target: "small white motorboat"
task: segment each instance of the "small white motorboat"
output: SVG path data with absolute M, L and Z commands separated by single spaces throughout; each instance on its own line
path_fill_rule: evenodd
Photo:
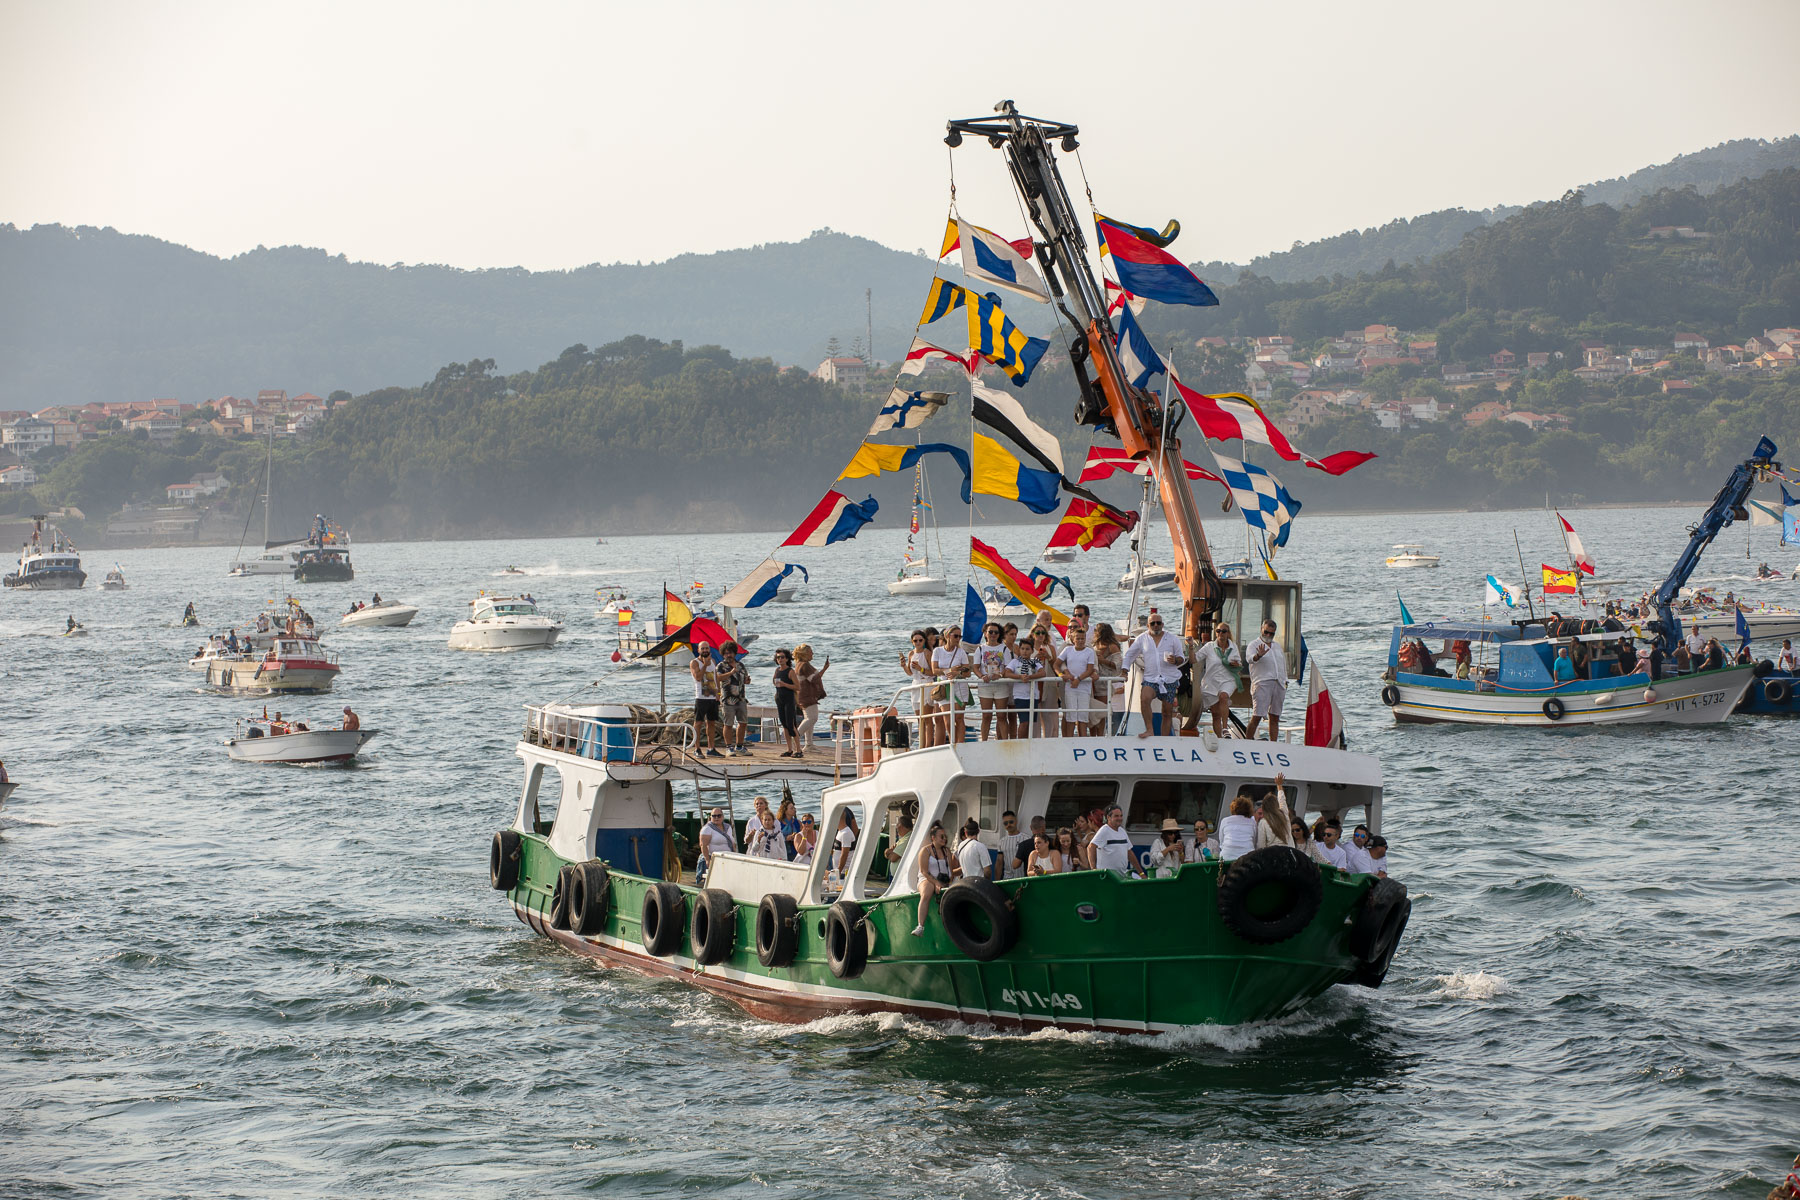
M 596 617 L 612 616 L 616 617 L 622 613 L 635 613 L 635 604 L 621 588 L 595 588 L 595 598 L 602 605 L 594 611 Z
M 380 732 L 374 729 L 338 730 L 309 730 L 269 733 L 252 723 L 245 732 L 226 741 L 227 754 L 236 761 L 292 764 L 342 762 L 353 759 L 360 748 Z
M 1177 590 L 1178 582 L 1174 569 L 1150 561 L 1143 564 L 1140 572 L 1127 571 L 1118 582 L 1118 590 L 1128 592 L 1133 589 L 1134 578 L 1138 579 L 1137 590 L 1141 593 L 1168 592 Z
M 534 600 L 522 596 L 510 597 L 480 595 L 471 602 L 471 618 L 454 624 L 447 645 L 454 650 L 509 651 L 552 647 L 564 629 L 562 622 L 539 612 Z
M 1385 563 L 1388 568 L 1437 568 L 1440 564 L 1439 556 L 1427 553 L 1420 544 L 1396 544 L 1393 548 L 1397 553 L 1385 559 Z
M 356 628 L 379 627 L 400 627 L 408 625 L 419 612 L 418 607 L 389 600 L 382 600 L 345 614 L 340 620 L 340 626 Z
M 1058 546 L 1054 547 L 1047 547 L 1041 555 L 1041 560 L 1045 562 L 1067 562 L 1074 561 L 1078 554 L 1078 548 L 1074 546 Z
M 126 590 L 128 585 L 119 567 L 115 564 L 114 568 L 108 571 L 100 586 L 101 590 L 114 591 Z

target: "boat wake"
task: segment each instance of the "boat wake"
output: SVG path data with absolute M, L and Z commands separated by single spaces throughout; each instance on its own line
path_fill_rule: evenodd
M 1439 986 L 1430 994 L 1436 997 L 1480 1001 L 1490 1000 L 1509 993 L 1512 989 L 1502 977 L 1478 969 L 1472 972 L 1457 972 L 1447 975 L 1438 975 L 1433 977 Z

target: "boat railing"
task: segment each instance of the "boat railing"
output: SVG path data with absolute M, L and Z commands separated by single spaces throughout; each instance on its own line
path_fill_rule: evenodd
M 606 715 L 579 712 L 559 705 L 528 706 L 522 739 L 531 745 L 600 761 L 645 762 L 653 751 L 666 748 L 672 754 L 687 755 L 695 746 L 696 731 L 692 722 L 637 719 L 633 716 Z

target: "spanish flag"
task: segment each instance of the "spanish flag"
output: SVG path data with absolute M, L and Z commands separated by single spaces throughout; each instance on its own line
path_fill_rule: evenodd
M 1136 513 L 1123 514 L 1086 500 L 1072 499 L 1060 522 L 1049 539 L 1048 547 L 1076 546 L 1083 550 L 1108 547 L 1124 532 L 1134 527 L 1138 519 Z
M 621 628 L 629 626 L 634 618 L 634 610 L 631 608 L 622 608 L 616 612 L 617 623 Z
M 1060 476 L 1052 472 L 1026 467 L 997 441 L 977 432 L 972 434 L 972 490 L 977 493 L 994 495 L 1018 501 L 1035 513 L 1045 514 L 1055 511 L 1059 502 Z
M 694 618 L 691 610 L 680 597 L 665 590 L 664 605 L 664 629 L 677 628 L 688 625 Z
M 1578 590 L 1578 574 L 1574 571 L 1561 571 L 1553 569 L 1546 564 L 1541 564 L 1542 576 L 1542 589 L 1545 594 L 1575 594 Z
M 991 547 L 972 536 L 970 542 L 970 563 L 988 571 L 1021 603 L 1034 613 L 1045 611 L 1049 612 L 1059 633 L 1066 633 L 1068 618 L 1059 611 L 1040 600 L 1031 579 Z

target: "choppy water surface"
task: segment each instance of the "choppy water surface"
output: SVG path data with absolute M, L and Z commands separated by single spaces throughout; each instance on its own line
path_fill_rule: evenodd
M 131 591 L 0 595 L 0 755 L 22 786 L 0 819 L 0 1193 L 249 1196 L 612 1194 L 1022 1196 L 1761 1196 L 1800 1143 L 1800 918 L 1790 794 L 1800 723 L 1739 718 L 1717 728 L 1542 732 L 1393 727 L 1376 694 L 1397 585 L 1416 617 L 1467 612 L 1488 570 L 1515 580 L 1514 527 L 1532 567 L 1559 547 L 1547 513 L 1309 518 L 1282 568 L 1305 581 L 1309 637 L 1346 709 L 1353 745 L 1380 755 L 1388 775 L 1387 831 L 1417 907 L 1385 989 L 1339 989 L 1286 1021 L 1167 1040 L 1036 1034 L 859 1018 L 774 1027 L 678 985 L 606 971 L 533 938 L 486 886 L 487 839 L 510 815 L 521 774 L 511 751 L 524 703 L 567 697 L 606 672 L 611 634 L 590 589 L 614 581 L 649 601 L 662 581 L 729 584 L 776 539 L 709 537 L 358 546 L 356 584 L 309 586 L 302 598 L 323 621 L 374 589 L 424 606 L 411 629 L 331 632 L 346 667 L 335 695 L 282 704 L 321 721 L 349 702 L 382 733 L 355 770 L 254 767 L 227 761 L 220 741 L 257 703 L 200 694 L 183 662 L 199 639 L 174 623 L 189 598 L 209 622 L 241 621 L 281 591 L 280 581 L 224 579 L 228 549 L 88 554 L 93 580 L 117 557 Z M 910 626 L 954 619 L 961 603 L 887 598 L 899 536 L 871 530 L 855 543 L 812 553 L 804 599 L 746 618 L 769 644 L 807 640 L 833 658 L 832 699 L 853 703 L 894 682 L 893 658 Z M 549 652 L 486 656 L 448 652 L 443 640 L 476 588 L 521 583 L 569 621 L 567 641 Z M 1661 577 L 1693 510 L 1584 513 L 1577 522 L 1607 576 Z M 1120 554 L 1073 567 L 1099 618 L 1117 615 Z M 1440 571 L 1388 572 L 1381 559 L 1399 541 L 1423 541 L 1445 555 Z M 1741 529 L 1710 554 L 1703 576 L 1746 574 Z M 1043 530 L 990 530 L 1001 550 L 1031 562 Z M 53 637 L 70 612 L 94 631 L 85 640 Z M 1781 583 L 1754 594 L 1800 602 L 1800 588 Z M 508 562 L 532 572 L 522 582 L 495 577 Z M 1211 533 L 1232 548 L 1242 534 L 1221 522 Z M 1782 553 L 1759 528 L 1755 558 Z M 654 671 L 627 685 L 653 698 Z M 753 698 L 768 700 L 764 653 Z

